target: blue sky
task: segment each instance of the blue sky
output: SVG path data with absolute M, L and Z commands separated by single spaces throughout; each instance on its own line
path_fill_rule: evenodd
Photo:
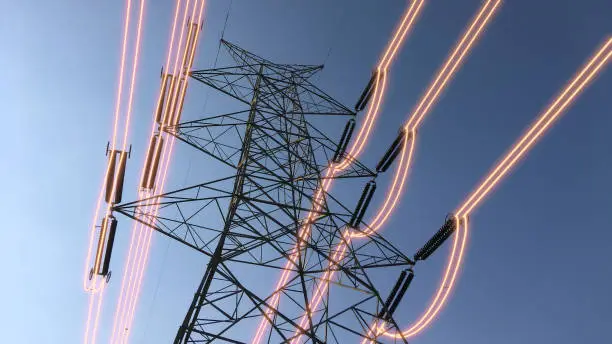
M 97 2 L 28 0 L 8 3 L 0 15 L 0 95 L 5 126 L 0 174 L 2 227 L 0 231 L 0 305 L 0 342 L 75 343 L 81 341 L 87 298 L 81 289 L 82 267 L 90 220 L 105 164 L 104 149 L 110 134 L 118 66 L 123 0 Z M 612 129 L 612 70 L 608 68 L 500 187 L 473 215 L 468 254 L 454 297 L 433 327 L 413 342 L 422 343 L 604 343 L 612 340 L 608 325 L 612 320 L 612 270 L 608 254 L 612 249 L 609 214 L 612 203 L 612 159 L 609 133 Z M 438 228 L 447 212 L 452 211 L 499 157 L 612 30 L 612 3 L 602 0 L 567 1 L 507 1 L 478 45 L 420 131 L 415 163 L 402 204 L 383 232 L 410 254 Z M 322 63 L 331 48 L 326 68 L 318 78 L 321 87 L 349 106 L 354 103 L 406 5 L 406 1 L 234 1 L 225 38 L 278 62 Z M 390 91 L 371 144 L 364 154 L 364 162 L 373 166 L 388 144 L 389 131 L 395 133 L 481 1 L 430 1 L 392 69 Z M 132 339 L 136 343 L 164 343 L 173 337 L 207 260 L 157 235 L 155 241 Z M 133 198 L 137 174 L 142 161 L 167 41 L 172 1 L 149 1 L 131 140 L 135 152 L 128 166 L 125 199 Z M 420 313 L 440 276 L 444 253 L 418 267 L 416 280 L 397 317 L 406 323 Z M 228 2 L 211 0 L 207 10 L 206 23 L 195 68 L 211 67 Z M 171 186 L 208 178 L 212 164 L 180 145 L 171 172 Z M 195 88 L 189 94 L 184 115 L 194 119 L 203 112 L 206 90 Z M 130 234 L 121 232 L 113 263 L 118 271 Z M 211 98 L 205 112 L 223 112 L 223 104 Z M 108 330 L 111 302 L 107 302 L 101 331 Z M 108 301 L 115 297 L 120 279 L 112 281 Z M 197 177 L 182 167 L 191 162 Z

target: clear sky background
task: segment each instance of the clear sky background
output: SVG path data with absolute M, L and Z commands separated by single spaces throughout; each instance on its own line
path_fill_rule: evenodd
M 0 139 L 0 197 L 0 343 L 80 343 L 87 309 L 87 295 L 82 291 L 81 278 L 91 217 L 106 162 L 104 151 L 111 132 L 124 1 L 22 1 L 4 1 L 0 15 L 0 100 L 4 131 Z M 472 217 L 469 250 L 455 294 L 435 325 L 412 342 L 424 344 L 449 343 L 612 343 L 609 326 L 612 322 L 612 284 L 610 215 L 612 207 L 612 68 L 608 68 L 500 187 Z M 608 0 L 507 0 L 487 32 L 419 132 L 415 163 L 402 204 L 382 233 L 411 254 L 440 226 L 446 213 L 455 208 L 514 140 L 608 35 L 612 34 L 612 3 Z M 407 1 L 234 1 L 225 38 L 277 62 L 325 64 L 326 68 L 318 78 L 321 87 L 350 107 L 355 102 L 406 6 Z M 481 1 L 429 0 L 419 21 L 392 68 L 389 95 L 364 161 L 373 166 L 449 51 Z M 132 339 L 134 343 L 168 343 L 173 337 L 202 274 L 206 259 L 189 250 L 156 235 Z M 137 175 L 142 163 L 169 32 L 173 1 L 149 0 L 132 133 L 133 157 L 128 163 L 125 200 L 134 198 Z M 406 324 L 422 311 L 439 279 L 445 256 L 442 252 L 418 267 L 416 279 L 397 316 Z M 212 178 L 214 163 L 179 145 L 171 172 L 170 187 Z M 228 1 L 209 0 L 205 26 L 195 66 L 208 69 L 213 63 Z M 112 264 L 116 276 L 111 282 L 101 326 L 102 340 L 108 331 L 129 235 L 129 221 L 122 217 Z M 185 118 L 224 111 L 223 102 L 205 101 L 207 91 L 202 87 L 189 90 Z M 389 276 L 382 284 L 393 282 L 397 276 Z

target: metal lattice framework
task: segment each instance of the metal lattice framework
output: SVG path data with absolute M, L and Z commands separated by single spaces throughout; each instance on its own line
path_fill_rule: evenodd
M 414 263 L 379 234 L 371 234 L 367 239 L 350 242 L 347 253 L 338 261 L 332 260 L 333 250 L 352 215 L 352 205 L 348 208 L 330 194 L 326 194 L 311 223 L 311 235 L 302 243 L 296 259 L 290 259 L 299 239 L 298 234 L 315 202 L 314 195 L 338 145 L 311 122 L 313 116 L 343 116 L 352 119 L 356 114 L 311 83 L 310 79 L 322 66 L 278 64 L 268 61 L 226 41 L 222 41 L 223 48 L 237 65 L 191 72 L 192 78 L 233 98 L 245 106 L 244 110 L 181 123 L 166 130 L 179 140 L 203 153 L 209 164 L 223 164 L 235 171 L 229 176 L 117 206 L 115 210 L 206 255 L 210 261 L 175 339 L 175 343 L 249 343 L 263 318 L 269 322 L 263 341 L 269 343 L 289 342 L 299 333 L 307 343 L 326 343 L 357 342 L 368 336 L 368 327 L 380 312 L 386 297 L 375 286 L 369 275 L 372 269 L 390 269 L 391 274 Z M 316 285 L 329 265 L 335 272 L 329 290 L 318 307 L 310 310 L 306 327 L 299 324 L 301 316 L 307 309 Z M 270 307 L 276 281 L 283 270 L 287 261 L 291 260 L 289 280 L 279 288 L 280 298 L 277 311 L 270 317 L 265 314 Z M 351 166 L 335 177 L 371 179 L 375 173 L 355 159 L 346 157 L 352 160 Z M 153 207 L 143 207 L 149 201 L 160 206 L 157 214 L 146 212 Z M 398 328 L 391 315 L 387 320 L 389 329 Z

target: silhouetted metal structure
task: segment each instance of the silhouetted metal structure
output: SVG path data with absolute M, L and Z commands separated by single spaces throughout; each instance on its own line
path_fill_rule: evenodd
M 310 79 L 323 66 L 278 64 L 268 61 L 222 39 L 223 49 L 236 63 L 232 66 L 190 72 L 192 78 L 231 97 L 244 106 L 243 110 L 180 123 L 165 129 L 179 140 L 203 153 L 212 168 L 221 164 L 232 168 L 234 172 L 228 176 L 150 197 L 160 208 L 156 216 L 146 213 L 146 199 L 117 206 L 115 210 L 210 257 L 204 275 L 175 338 L 175 343 L 250 343 L 261 320 L 265 318 L 269 321 L 263 343 L 288 343 L 299 333 L 307 343 L 333 343 L 358 342 L 367 335 L 379 342 L 367 329 L 373 321 L 384 318 L 389 330 L 398 330 L 392 314 L 401 296 L 379 292 L 369 275 L 372 269 L 389 269 L 392 274 L 408 268 L 415 263 L 376 232 L 365 239 L 350 241 L 346 255 L 337 261 L 331 259 L 336 244 L 345 239 L 342 234 L 349 222 L 361 228 L 368 228 L 362 221 L 364 204 L 359 214 L 353 214 L 353 205 L 347 207 L 330 194 L 324 195 L 320 209 L 311 220 L 311 234 L 302 243 L 296 259 L 291 261 L 289 280 L 279 288 L 280 298 L 277 311 L 270 317 L 266 316 L 278 278 L 298 243 L 298 231 L 304 226 L 330 161 L 340 159 L 339 155 L 352 160 L 351 165 L 334 178 L 364 178 L 369 181 L 377 174 L 344 152 L 353 129 L 355 113 L 312 84 Z M 309 309 L 307 326 L 300 326 L 299 322 L 328 266 L 336 272 L 330 282 L 332 286 L 316 309 Z M 349 121 L 340 140 L 331 140 L 319 126 L 327 121 L 325 116 L 343 116 Z M 403 294 L 409 283 L 404 272 L 397 284 L 402 283 Z

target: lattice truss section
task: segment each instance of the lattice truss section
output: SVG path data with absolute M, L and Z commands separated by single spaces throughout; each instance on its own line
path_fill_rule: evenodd
M 204 254 L 209 260 L 206 271 L 176 336 L 175 343 L 250 343 L 262 318 L 268 324 L 262 343 L 289 343 L 296 335 L 303 335 L 303 343 L 337 343 L 359 340 L 369 335 L 367 329 L 380 310 L 386 295 L 377 290 L 367 273 L 372 269 L 388 269 L 392 274 L 412 264 L 411 260 L 378 234 L 350 243 L 346 252 L 340 259 L 334 259 L 336 244 L 344 239 L 342 234 L 351 218 L 354 204 L 346 206 L 330 194 L 324 195 L 309 225 L 310 233 L 297 251 L 300 230 L 304 228 L 327 166 L 338 145 L 308 120 L 313 115 L 355 117 L 354 113 L 308 81 L 322 66 L 275 64 L 226 41 L 222 41 L 225 51 L 235 62 L 235 66 L 195 71 L 190 74 L 195 79 L 244 103 L 244 110 L 181 123 L 166 130 L 179 140 L 234 170 L 232 175 L 117 206 L 115 210 Z M 373 178 L 374 172 L 353 158 L 353 164 L 335 178 Z M 331 286 L 304 322 L 302 316 L 313 299 L 316 285 L 328 280 Z M 270 313 L 276 282 L 285 268 L 290 271 L 288 281 L 279 287 L 278 311 Z M 148 202 L 160 207 L 154 215 L 144 205 Z M 389 328 L 397 328 L 392 318 L 387 320 Z M 330 266 L 334 276 L 323 273 Z

